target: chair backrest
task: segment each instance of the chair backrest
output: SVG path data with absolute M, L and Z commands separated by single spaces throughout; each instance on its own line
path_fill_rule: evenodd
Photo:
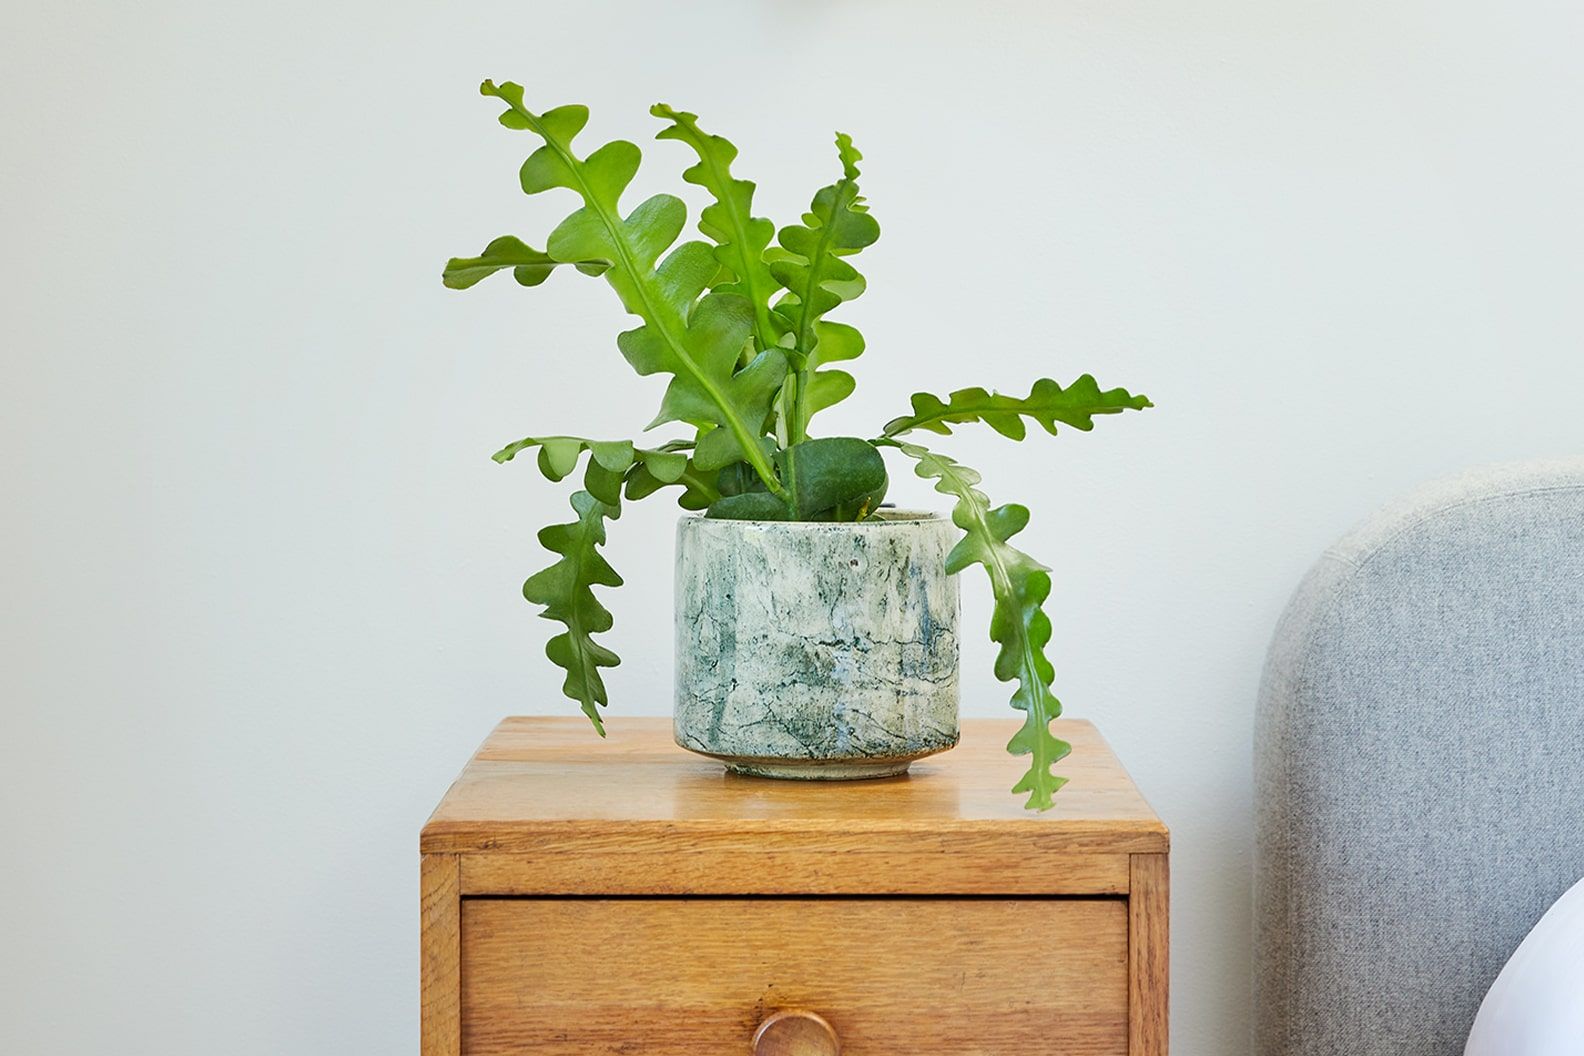
M 1459 1056 L 1485 990 L 1530 927 L 1584 871 L 1584 459 L 1494 467 L 1430 486 L 1377 515 L 1327 551 L 1304 579 L 1277 628 L 1261 686 L 1256 735 L 1256 1056 Z

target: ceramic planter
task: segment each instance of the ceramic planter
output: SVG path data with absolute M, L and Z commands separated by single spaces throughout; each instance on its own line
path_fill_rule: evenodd
M 945 559 L 958 534 L 948 518 L 924 513 L 883 510 L 879 519 L 860 523 L 761 522 L 685 517 L 677 532 L 675 738 L 682 747 L 724 760 L 732 771 L 761 776 L 826 780 L 886 776 L 904 772 L 912 760 L 950 748 L 958 741 L 959 603 L 956 580 L 944 572 Z

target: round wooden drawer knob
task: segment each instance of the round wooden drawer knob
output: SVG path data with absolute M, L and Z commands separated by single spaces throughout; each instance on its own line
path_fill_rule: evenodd
M 813 1012 L 793 1009 L 776 1012 L 764 1020 L 754 1034 L 754 1056 L 839 1056 L 841 1047 L 835 1030 L 824 1018 Z

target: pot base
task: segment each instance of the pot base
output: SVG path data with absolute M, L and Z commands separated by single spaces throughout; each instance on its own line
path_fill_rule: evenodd
M 801 763 L 759 760 L 738 762 L 726 761 L 726 772 L 751 777 L 813 781 L 835 781 L 860 780 L 898 776 L 908 772 L 912 759 L 902 760 L 820 760 Z
M 957 744 L 957 737 L 919 750 L 889 755 L 822 757 L 792 756 L 782 757 L 711 752 L 698 745 L 686 743 L 679 735 L 675 741 L 681 748 L 724 764 L 727 772 L 743 776 L 788 780 L 813 781 L 851 781 L 900 776 L 907 773 L 911 764 L 917 760 L 949 750 Z

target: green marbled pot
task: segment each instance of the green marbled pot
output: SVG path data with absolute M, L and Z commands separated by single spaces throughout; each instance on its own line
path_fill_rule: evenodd
M 959 603 L 956 580 L 944 572 L 945 559 L 959 533 L 942 515 L 890 510 L 865 523 L 760 522 L 685 517 L 677 531 L 675 737 L 680 746 L 724 760 L 730 770 L 758 776 L 826 780 L 889 776 L 905 772 L 912 760 L 951 748 L 958 740 Z

